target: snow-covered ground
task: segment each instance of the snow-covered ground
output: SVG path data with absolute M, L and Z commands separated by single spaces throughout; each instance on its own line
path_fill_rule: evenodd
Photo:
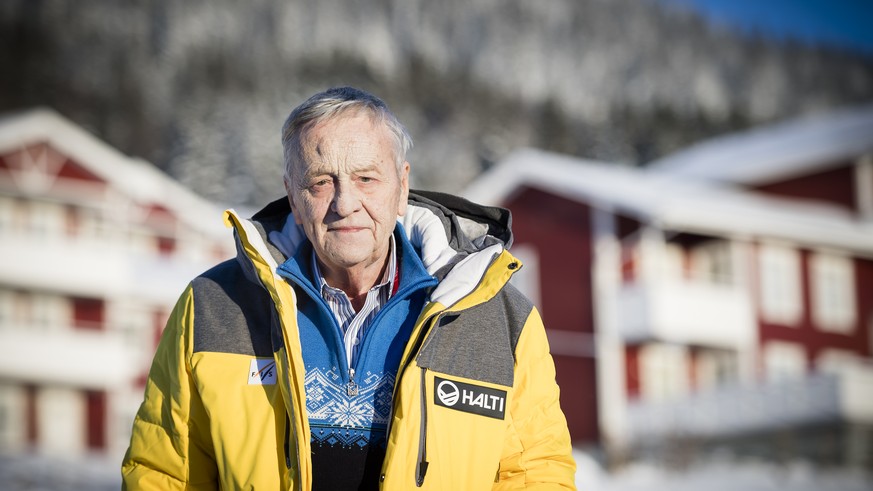
M 614 473 L 606 473 L 595 460 L 578 450 L 574 455 L 577 462 L 576 484 L 580 491 L 830 491 L 873 491 L 873 476 L 869 472 L 841 469 L 821 469 L 807 463 L 799 462 L 787 465 L 736 461 L 729 459 L 711 459 L 682 472 L 670 471 L 647 463 L 633 463 Z M 4 491 L 107 491 L 120 489 L 120 476 L 117 463 L 94 458 L 74 461 L 24 456 L 0 456 L 0 488 Z
M 573 452 L 577 465 L 576 483 L 579 491 L 799 491 L 873 491 L 873 474 L 864 471 L 832 468 L 820 468 L 808 463 L 799 462 L 783 465 L 762 462 L 740 461 L 728 457 L 709 459 L 683 471 L 672 471 L 646 463 L 632 463 L 614 473 L 606 473 L 595 460 L 581 452 Z

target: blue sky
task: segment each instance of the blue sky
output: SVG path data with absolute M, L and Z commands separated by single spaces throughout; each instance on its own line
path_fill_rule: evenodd
M 708 18 L 718 24 L 735 26 L 767 35 L 782 38 L 790 37 L 803 41 L 845 47 L 873 55 L 873 0 L 660 0 L 664 2 L 689 5 L 703 13 Z

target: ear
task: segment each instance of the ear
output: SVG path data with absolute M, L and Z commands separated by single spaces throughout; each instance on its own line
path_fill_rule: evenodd
M 300 215 L 294 201 L 293 192 L 287 178 L 284 178 L 283 181 L 286 192 L 288 199 L 295 221 L 298 225 L 303 223 L 301 221 Z
M 398 216 L 404 216 L 407 210 L 409 190 L 409 184 L 408 180 L 409 176 L 410 166 L 409 162 L 404 162 L 400 174 L 400 183 L 401 189 L 398 206 Z

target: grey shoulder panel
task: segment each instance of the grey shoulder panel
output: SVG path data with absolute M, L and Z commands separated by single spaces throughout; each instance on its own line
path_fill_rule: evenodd
M 192 282 L 194 305 L 193 352 L 221 352 L 263 357 L 271 357 L 273 352 L 270 334 L 273 308 L 270 298 L 265 290 L 247 279 L 239 265 L 234 259 L 220 264 L 201 275 Z
M 418 365 L 441 373 L 508 386 L 513 386 L 514 376 L 515 350 L 524 325 L 533 308 L 532 303 L 512 285 L 507 285 L 496 296 L 488 301 L 460 312 L 442 316 L 438 324 L 433 327 L 417 359 Z

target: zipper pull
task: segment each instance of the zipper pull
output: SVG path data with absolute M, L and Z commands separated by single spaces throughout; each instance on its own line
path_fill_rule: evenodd
M 422 487 L 429 464 L 429 462 L 423 460 L 417 464 L 416 477 L 416 487 Z
M 358 395 L 358 386 L 354 380 L 354 376 L 355 372 L 353 368 L 349 368 L 349 381 L 347 385 L 347 395 L 351 397 Z

